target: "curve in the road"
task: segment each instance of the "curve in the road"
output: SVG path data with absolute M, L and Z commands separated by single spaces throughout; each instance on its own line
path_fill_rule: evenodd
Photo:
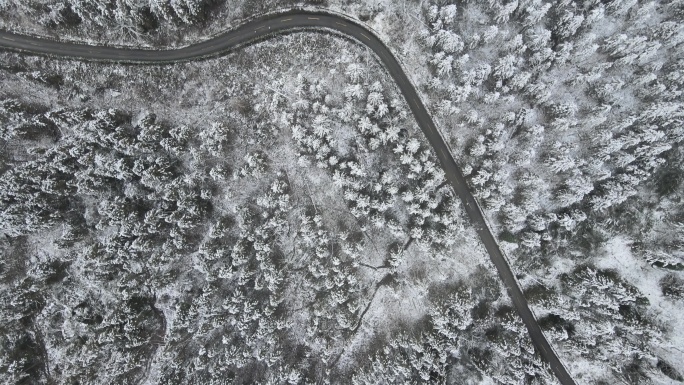
M 460 198 L 488 253 L 507 289 L 517 310 L 521 317 L 538 352 L 549 364 L 561 384 L 570 385 L 575 383 L 548 342 L 529 307 L 513 273 L 488 226 L 477 202 L 469 190 L 464 177 L 411 82 L 390 50 L 367 28 L 356 22 L 335 15 L 297 10 L 289 13 L 268 15 L 254 19 L 232 30 L 211 39 L 179 49 L 167 50 L 152 50 L 85 45 L 14 34 L 0 30 L 0 48 L 36 54 L 89 60 L 110 61 L 124 63 L 156 63 L 186 61 L 214 56 L 270 35 L 309 28 L 331 29 L 357 40 L 371 49 L 377 55 L 399 87 L 418 123 L 434 150 L 454 191 Z

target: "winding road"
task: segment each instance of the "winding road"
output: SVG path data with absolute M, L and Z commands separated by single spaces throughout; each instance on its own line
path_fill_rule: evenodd
M 570 385 L 575 383 L 546 339 L 490 229 L 477 202 L 469 190 L 466 180 L 411 82 L 394 56 L 384 43 L 367 28 L 358 23 L 335 15 L 297 10 L 289 13 L 262 16 L 225 33 L 205 41 L 182 48 L 170 50 L 151 50 L 87 45 L 57 41 L 0 31 L 0 48 L 32 54 L 47 55 L 62 58 L 67 57 L 83 60 L 128 63 L 164 63 L 195 60 L 219 55 L 253 41 L 282 33 L 306 29 L 329 29 L 353 38 L 370 48 L 379 58 L 402 92 L 418 124 L 431 144 L 454 191 L 460 198 L 467 213 L 499 273 L 517 310 L 521 317 L 538 352 L 549 364 L 561 384 Z

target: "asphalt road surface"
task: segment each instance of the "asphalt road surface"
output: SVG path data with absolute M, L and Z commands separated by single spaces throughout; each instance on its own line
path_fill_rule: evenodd
M 178 49 L 168 50 L 151 50 L 85 45 L 20 35 L 0 31 L 0 48 L 29 53 L 53 56 L 61 58 L 69 57 L 77 59 L 126 63 L 156 63 L 187 61 L 216 56 L 251 42 L 281 33 L 296 31 L 309 28 L 318 30 L 329 29 L 354 38 L 371 49 L 382 62 L 401 90 L 418 124 L 431 144 L 454 191 L 459 196 L 468 215 L 499 273 L 517 310 L 521 317 L 539 354 L 548 362 L 561 384 L 570 385 L 574 382 L 546 339 L 493 235 L 489 229 L 479 206 L 469 189 L 465 179 L 412 84 L 391 52 L 370 30 L 352 21 L 334 15 L 301 11 L 297 10 L 290 13 L 264 16 L 248 22 L 237 28 L 206 41 Z

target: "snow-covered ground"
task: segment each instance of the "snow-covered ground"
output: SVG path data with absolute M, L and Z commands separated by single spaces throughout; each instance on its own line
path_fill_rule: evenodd
M 471 182 L 524 288 L 542 292 L 532 300 L 535 313 L 549 322 L 547 331 L 578 382 L 668 382 L 657 362 L 659 358 L 674 366 L 683 361 L 682 300 L 664 296 L 660 281 L 666 275 L 682 280 L 682 270 L 671 270 L 681 262 L 681 156 L 677 156 L 682 138 L 682 19 L 675 2 L 591 2 L 581 5 L 559 1 L 445 3 L 378 0 L 359 3 L 329 1 L 324 7 L 364 21 L 388 44 L 412 78 Z M 248 176 L 215 188 L 214 209 L 235 216 L 251 198 L 262 196 L 276 179 L 288 177 L 296 214 L 326 206 L 320 231 L 337 233 L 340 214 L 346 227 L 358 227 L 367 243 L 354 270 L 361 288 L 353 312 L 371 303 L 355 335 L 326 344 L 322 338 L 308 340 L 303 325 L 321 309 L 299 312 L 291 335 L 317 352 L 325 351 L 347 368 L 354 366 L 354 352 L 368 352 L 374 367 L 358 377 L 377 384 L 380 378 L 403 378 L 384 364 L 420 356 L 419 349 L 432 349 L 435 335 L 423 330 L 417 339 L 426 343 L 423 348 L 401 346 L 403 330 L 424 322 L 434 301 L 428 288 L 452 281 L 476 289 L 491 266 L 463 217 L 457 217 L 459 240 L 437 253 L 411 242 L 395 270 L 401 280 L 372 289 L 385 275 L 386 248 L 396 236 L 355 219 L 356 200 L 364 202 L 353 182 L 331 190 L 330 168 L 320 168 L 316 153 L 327 146 L 338 152 L 339 161 L 358 160 L 351 166 L 367 172 L 367 181 L 377 180 L 390 159 L 401 169 L 391 150 L 368 150 L 372 139 L 383 135 L 359 128 L 359 116 L 377 114 L 367 98 L 378 79 L 385 102 L 395 112 L 404 105 L 381 70 L 366 50 L 334 37 L 302 33 L 258 44 L 224 58 L 162 67 L 135 67 L 54 61 L 3 53 L 3 97 L 54 111 L 105 110 L 114 107 L 132 114 L 133 125 L 152 112 L 169 127 L 187 126 L 192 132 L 219 132 L 196 139 L 196 151 L 176 154 L 184 172 L 213 169 L 212 179 L 226 170 L 228 180 L 244 171 Z M 492 325 L 504 322 L 506 298 L 488 294 L 468 296 L 470 309 L 487 315 L 460 331 L 451 366 L 414 368 L 416 377 L 432 370 L 458 382 L 502 382 L 501 373 L 515 373 L 498 344 L 511 344 L 511 336 Z M 282 3 L 227 2 L 201 27 L 163 22 L 158 33 L 145 37 L 99 29 L 61 29 L 60 38 L 121 45 L 178 47 L 207 38 L 259 13 L 277 11 Z M 194 275 L 186 282 L 158 291 L 158 305 L 166 316 L 166 338 L 184 322 L 219 323 L 203 316 L 184 321 L 179 299 L 201 291 Z M 6 246 L 13 252 L 27 247 L 45 251 L 40 262 L 49 265 L 61 252 L 50 244 L 69 231 L 53 226 L 27 242 Z M 38 35 L 49 32 L 18 12 L 2 19 L 3 26 Z M 322 120 L 315 118 L 330 115 L 331 142 L 325 144 L 305 139 Z M 405 134 L 420 141 L 419 154 L 430 154 L 410 118 L 401 120 Z M 86 221 L 97 219 L 98 199 L 83 198 Z M 212 274 L 197 256 L 180 258 L 202 276 Z M 306 305 L 309 298 L 293 286 L 287 293 L 291 305 Z M 167 352 L 155 352 L 157 362 L 173 359 L 169 352 L 187 341 L 172 339 Z M 13 146 L 1 162 L 28 160 L 27 156 Z M 409 214 L 397 209 L 393 214 L 410 234 Z M 477 340 L 475 348 L 462 340 L 470 335 L 489 336 L 493 343 Z M 103 226 L 99 235 L 104 239 L 116 236 L 117 226 Z M 288 233 L 297 231 L 300 215 L 288 216 Z M 283 236 L 282 249 L 295 250 L 298 241 Z M 270 169 L 265 175 L 257 172 L 259 160 L 263 154 Z M 294 125 L 303 125 L 306 135 L 293 141 Z M 8 125 L 1 134 L 9 137 L 23 129 Z M 235 142 L 221 140 L 223 122 Z M 161 366 L 154 364 L 150 376 L 164 376 Z M 104 293 L 102 304 L 114 303 L 116 296 Z M 228 156 L 202 155 L 205 151 L 224 151 Z M 88 266 L 75 263 L 79 275 L 86 274 Z M 42 136 L 38 142 L 47 147 L 54 138 Z M 562 327 L 553 323 L 549 315 L 560 315 Z M 94 310 L 79 306 L 81 319 Z M 127 185 L 126 196 L 135 196 L 137 189 Z M 420 155 L 406 161 L 421 167 Z M 196 340 L 189 352 L 202 352 Z M 137 272 L 141 265 L 133 262 L 128 268 Z M 533 380 L 543 382 L 541 370 Z M 94 292 L 97 285 L 83 281 Z M 142 316 L 152 323 L 152 312 Z M 616 336 L 604 338 L 612 328 Z M 432 199 L 444 199 L 443 191 Z
M 44 251 L 39 260 L 14 253 L 12 263 L 31 273 L 3 277 L 8 298 L 22 295 L 29 278 L 41 295 L 52 296 L 55 305 L 38 309 L 34 326 L 43 333 L 47 359 L 34 362 L 41 373 L 2 366 L 9 378 L 52 376 L 57 381 L 80 377 L 91 381 L 143 380 L 151 382 L 181 375 L 189 378 L 239 376 L 244 379 L 331 378 L 333 372 L 356 372 L 360 382 L 373 360 L 394 360 L 408 371 L 393 375 L 395 380 L 421 377 L 426 369 L 412 369 L 395 348 L 398 340 L 438 350 L 430 369 L 447 377 L 450 366 L 440 356 L 459 353 L 464 382 L 497 375 L 514 376 L 517 369 L 509 367 L 498 343 L 513 337 L 525 340 L 526 334 L 501 332 L 502 340 L 492 344 L 481 336 L 509 312 L 494 313 L 508 302 L 474 233 L 434 165 L 434 158 L 389 78 L 365 49 L 346 40 L 314 33 L 300 33 L 265 42 L 219 59 L 160 67 L 140 67 L 67 62 L 2 54 L 20 75 L 30 68 L 39 75 L 29 78 L 6 71 L 2 86 L 15 97 L 3 99 L 4 140 L 16 143 L 5 162 L 17 170 L 4 174 L 3 231 L 21 238 L 2 245 L 9 253 L 15 242 Z M 77 163 L 56 163 L 75 188 L 47 183 L 35 190 L 69 199 L 70 215 L 51 205 L 52 219 L 41 219 L 43 200 L 30 207 L 22 190 L 32 185 L 30 161 L 49 179 L 63 175 L 46 168 L 43 149 L 73 156 Z M 58 126 L 52 139 L 24 135 L 24 124 L 39 118 Z M 457 290 L 462 293 L 451 325 L 433 331 L 432 317 L 455 305 L 448 300 Z M 302 354 L 266 373 L 250 374 L 251 368 L 293 349 Z M 471 362 L 466 350 L 477 346 L 497 365 Z M 541 377 L 549 375 L 530 349 L 521 355 Z M 62 81 L 58 87 L 43 82 L 40 74 L 60 74 Z M 69 359 L 79 348 L 95 365 Z M 16 210 L 23 210 L 36 222 L 18 224 Z M 470 310 L 479 304 L 481 316 L 470 322 Z M 8 327 L 19 332 L 10 315 Z M 9 311 L 23 311 L 15 305 Z

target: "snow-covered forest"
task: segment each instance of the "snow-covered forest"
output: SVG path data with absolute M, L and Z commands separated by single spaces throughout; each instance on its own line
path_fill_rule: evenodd
M 420 33 L 430 70 L 421 80 L 443 133 L 449 139 L 469 180 L 520 277 L 546 331 L 579 381 L 646 383 L 665 374 L 675 380 L 683 380 L 671 367 L 684 359 L 680 348 L 684 340 L 680 322 L 684 305 L 681 293 L 684 264 L 681 143 L 684 139 L 684 103 L 682 92 L 684 4 L 677 1 L 535 1 L 431 2 L 422 9 L 426 24 Z
M 321 33 L 297 33 L 254 45 L 220 58 L 195 63 L 141 67 L 83 63 L 0 53 L 0 289 L 2 293 L 0 377 L 6 383 L 158 383 L 163 384 L 278 383 L 437 383 L 548 384 L 556 379 L 539 359 L 489 260 L 400 94 L 370 52 L 353 42 Z M 392 1 L 190 1 L 0 0 L 0 28 L 73 40 L 132 45 L 185 45 L 255 15 L 294 5 L 328 7 L 364 21 L 392 48 L 417 86 L 483 208 L 542 327 L 577 383 L 669 384 L 683 381 L 684 258 L 683 81 L 684 2 L 680 1 L 450 0 Z
M 375 384 L 385 382 L 477 383 L 482 381 L 554 383 L 553 375 L 539 358 L 484 253 L 397 89 L 367 50 L 343 39 L 312 33 L 301 33 L 262 43 L 218 60 L 160 67 L 131 67 L 50 60 L 3 53 L 2 143 L 3 147 L 1 185 L 3 346 L 0 373 L 10 383 L 326 383 Z

